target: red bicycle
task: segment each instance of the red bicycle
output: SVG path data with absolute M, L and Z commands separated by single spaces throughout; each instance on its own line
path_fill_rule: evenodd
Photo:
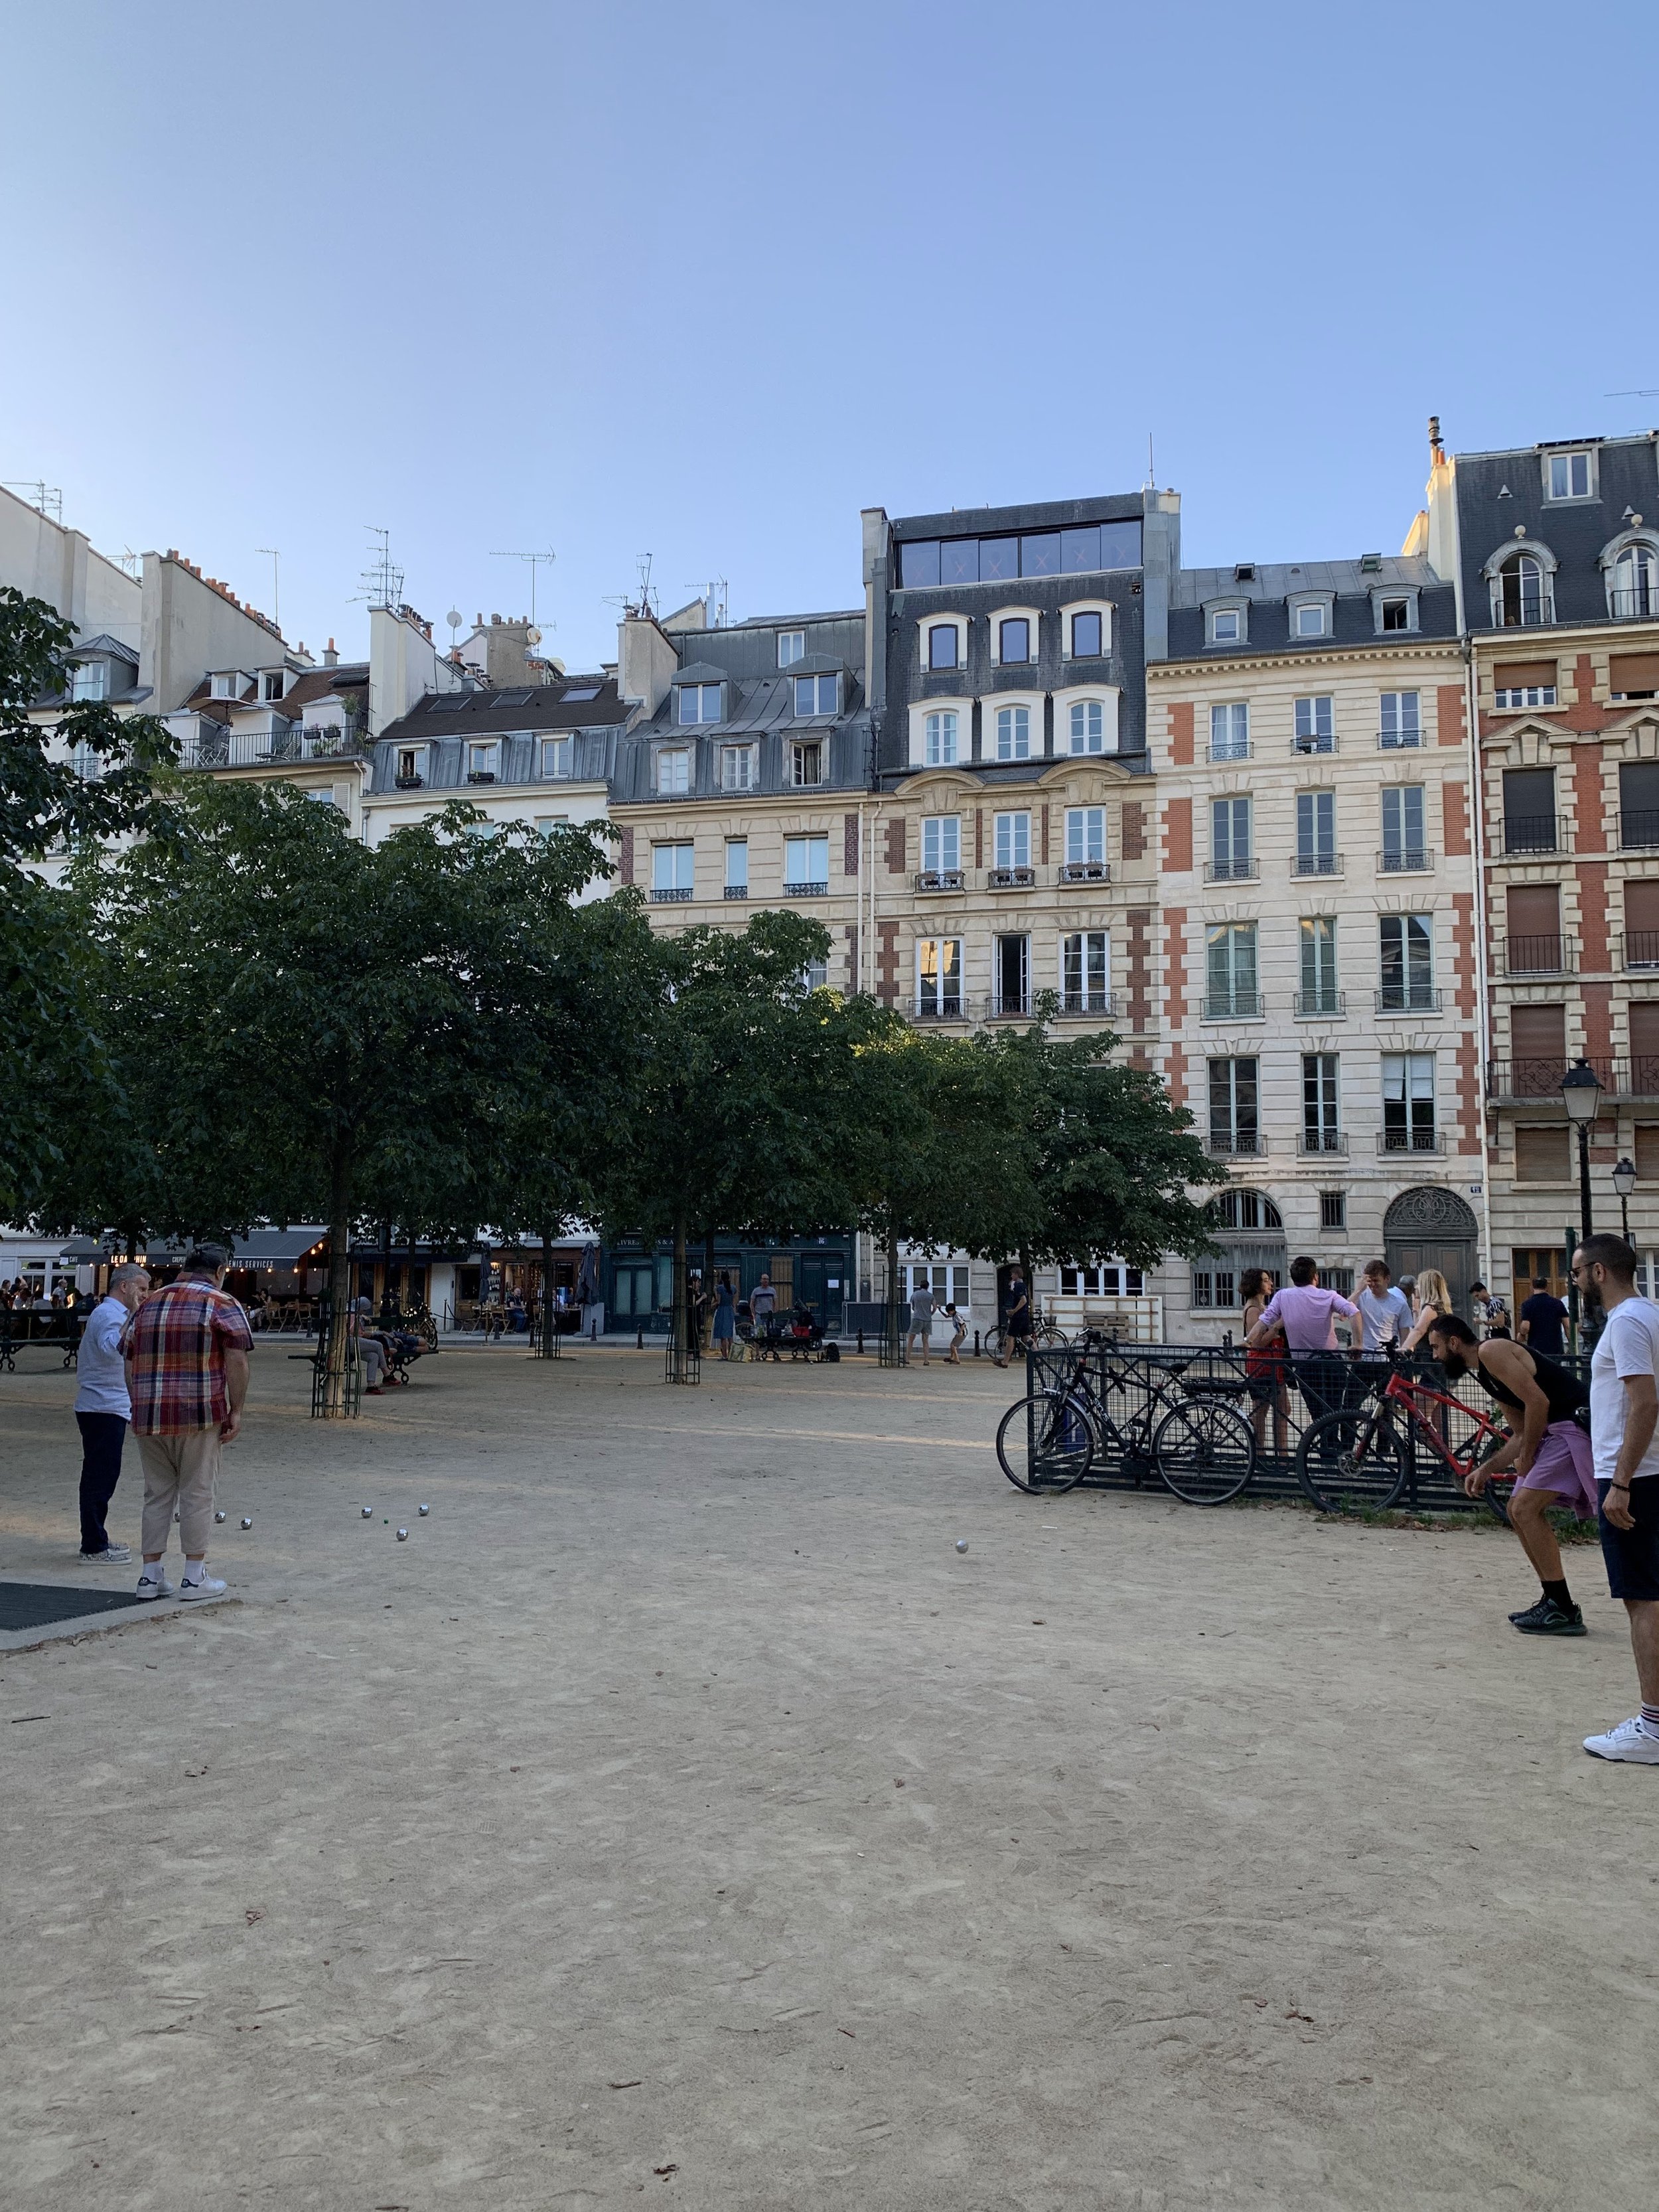
M 1389 1382 L 1364 1405 L 1328 1413 L 1304 1430 L 1297 1453 L 1297 1477 L 1312 1504 L 1327 1514 L 1386 1510 L 1397 1503 L 1407 1480 L 1413 1437 L 1443 1465 L 1462 1489 L 1466 1477 L 1499 1451 L 1510 1434 L 1489 1413 L 1403 1370 L 1391 1358 Z M 1506 1472 L 1488 1486 L 1484 1496 L 1498 1518 L 1506 1518 L 1507 1494 L 1514 1479 Z M 1447 1431 L 1453 1414 L 1468 1431 L 1455 1447 L 1449 1442 Z

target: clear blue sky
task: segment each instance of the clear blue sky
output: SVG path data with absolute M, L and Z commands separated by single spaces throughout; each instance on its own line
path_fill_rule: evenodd
M 61 485 L 66 517 L 108 550 L 174 545 L 269 611 L 270 566 L 254 549 L 279 546 L 287 635 L 362 649 L 368 524 L 389 525 L 410 601 L 429 617 L 528 609 L 527 573 L 489 555 L 551 545 L 560 556 L 538 608 L 571 665 L 613 656 L 615 609 L 648 550 L 665 609 L 724 574 L 734 617 L 858 602 L 860 507 L 902 512 L 1135 488 L 1154 434 L 1158 481 L 1182 490 L 1188 562 L 1327 556 L 1397 546 L 1420 496 L 1431 410 L 1455 448 L 1630 429 L 1659 420 L 1659 400 L 1602 395 L 1659 382 L 1650 133 L 1659 13 L 1650 4 L 1220 5 L 986 7 L 978 0 L 705 0 L 703 6 L 289 0 L 258 9 L 212 0 L 8 0 L 0 202 L 7 209 L 0 475 Z

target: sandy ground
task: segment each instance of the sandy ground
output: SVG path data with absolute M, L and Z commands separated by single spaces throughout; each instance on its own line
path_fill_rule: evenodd
M 298 1364 L 258 1358 L 246 1437 L 228 1455 L 220 1566 L 241 1603 L 0 1659 L 4 1972 L 0 2198 L 29 2207 L 587 2208 L 653 2200 L 709 2208 L 1625 2208 L 1653 2203 L 1659 2172 L 1659 1773 L 1592 1762 L 1579 1738 L 1632 1709 L 1632 1662 L 1594 1553 L 1569 1557 L 1593 1630 L 1581 1644 L 1527 1643 L 1503 1619 L 1532 1591 L 1510 1538 L 1324 1527 L 1294 1508 L 1203 1512 L 1150 1498 L 1025 1499 L 1003 1481 L 988 1444 L 1009 1380 L 991 1370 L 708 1369 L 699 1391 L 665 1388 L 658 1356 L 593 1351 L 546 1370 L 511 1347 L 448 1352 L 353 1426 L 310 1423 Z M 0 1573 L 76 1582 L 71 1377 L 0 1377 Z M 112 1528 L 136 1543 L 139 1484 L 131 1448 Z

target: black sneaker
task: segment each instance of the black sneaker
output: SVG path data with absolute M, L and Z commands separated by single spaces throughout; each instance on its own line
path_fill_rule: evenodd
M 1526 1634 L 1580 1637 L 1588 1634 L 1581 1610 L 1576 1604 L 1565 1609 L 1551 1598 L 1542 1598 L 1525 1613 L 1510 1616 L 1513 1624 L 1519 1632 Z

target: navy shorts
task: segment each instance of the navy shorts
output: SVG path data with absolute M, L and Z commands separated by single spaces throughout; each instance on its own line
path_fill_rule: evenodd
M 1627 1601 L 1659 1601 L 1659 1477 L 1649 1476 L 1633 1480 L 1627 1500 L 1636 1524 L 1627 1531 L 1613 1527 L 1602 1511 L 1599 1522 L 1601 1541 L 1613 1598 Z M 1611 1486 L 1602 1481 L 1596 1486 L 1603 1508 Z

